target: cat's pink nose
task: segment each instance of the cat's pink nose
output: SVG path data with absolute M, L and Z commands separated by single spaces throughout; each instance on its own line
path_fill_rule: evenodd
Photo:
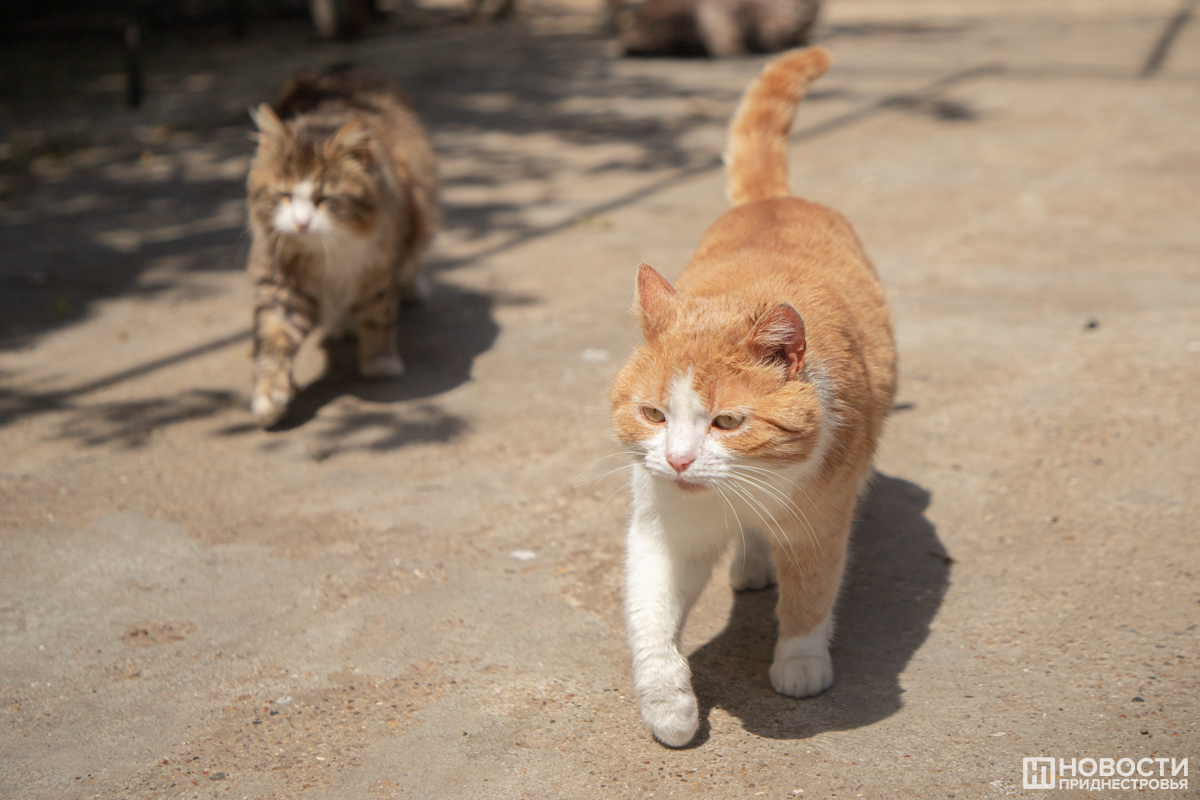
M 678 474 L 682 474 L 695 460 L 693 456 L 689 455 L 668 455 L 667 459 L 671 466 Z
M 309 221 L 297 221 L 296 224 L 297 230 L 300 232 L 304 232 L 308 229 L 309 225 Z

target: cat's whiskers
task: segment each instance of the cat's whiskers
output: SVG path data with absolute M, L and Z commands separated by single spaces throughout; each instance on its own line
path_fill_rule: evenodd
M 763 468 L 742 464 L 730 465 L 734 469 L 748 470 L 766 475 L 766 481 L 769 485 L 771 478 L 777 478 L 787 483 L 800 493 L 826 526 L 828 522 L 820 508 L 802 486 L 780 474 Z M 802 512 L 792 499 L 787 498 L 786 502 L 795 506 L 797 511 Z M 780 487 L 772 487 L 778 490 Z
M 748 464 L 740 463 L 735 463 L 728 465 L 732 468 L 762 473 L 772 478 L 778 479 L 786 483 L 795 488 L 800 489 L 799 484 L 776 471 Z
M 758 516 L 772 536 L 781 546 L 787 550 L 790 558 L 795 566 L 799 567 L 798 557 L 781 526 L 766 507 L 756 498 L 743 488 L 739 488 L 738 483 L 726 482 L 723 486 L 747 503 L 748 507 Z M 775 527 L 770 523 L 775 521 Z
M 576 476 L 571 481 L 572 485 L 576 487 L 580 486 L 579 479 L 591 469 L 601 462 L 613 458 L 623 456 L 632 456 L 636 458 L 641 454 L 631 450 L 614 453 L 598 458 L 586 467 Z M 599 480 L 612 472 L 603 475 Z
M 800 508 L 777 488 L 756 479 L 734 473 L 733 479 L 742 484 L 748 494 L 752 496 L 755 490 L 759 490 L 765 493 L 770 500 L 779 505 L 786 511 L 819 550 L 820 543 Z M 794 545 L 784 531 L 782 524 L 774 513 L 770 512 L 759 498 L 754 498 L 767 511 L 780 527 L 780 532 L 792 547 L 794 553 Z
M 719 483 L 714 483 L 713 487 L 721 497 L 729 509 L 734 515 L 742 541 L 742 570 L 745 571 L 746 561 L 747 545 L 744 528 L 733 504 L 725 494 Z M 727 516 L 725 516 L 724 521 L 727 527 Z
M 820 538 L 816 534 L 800 507 L 776 487 L 772 486 L 765 482 L 745 475 L 739 475 L 735 473 L 733 477 L 747 487 L 747 491 L 754 487 L 768 494 L 769 498 L 778 502 L 791 516 L 799 525 L 819 552 L 821 548 Z
M 591 482 L 591 486 L 587 490 L 589 493 L 595 489 L 602 480 L 612 474 L 626 470 L 632 469 L 635 465 L 631 464 L 627 464 L 608 471 Z M 577 488 L 583 485 L 581 482 L 573 485 Z
M 746 496 L 753 500 L 770 518 L 776 524 L 778 533 L 777 539 L 786 546 L 793 563 L 798 566 L 800 560 L 795 548 L 795 544 L 784 528 L 783 524 L 762 499 L 755 497 L 753 493 L 755 489 L 760 487 L 745 481 L 743 476 L 736 479 L 741 483 Z M 812 538 L 812 533 L 802 521 L 789 509 L 785 508 L 797 522 L 802 530 Z
M 614 490 L 604 502 L 600 508 L 600 512 L 604 510 L 613 497 L 627 487 L 632 483 L 632 479 L 630 479 Z

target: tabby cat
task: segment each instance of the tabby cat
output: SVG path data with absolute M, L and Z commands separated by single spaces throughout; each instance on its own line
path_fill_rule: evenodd
M 259 131 L 259 144 L 248 177 L 249 228 L 253 234 L 248 266 L 255 285 L 253 390 L 250 408 L 256 421 L 267 428 L 282 420 L 295 393 L 292 377 L 294 355 L 311 329 L 319 323 L 331 334 L 356 334 L 359 371 L 364 377 L 395 378 L 405 371 L 397 349 L 397 322 L 402 298 L 418 298 L 424 290 L 419 258 L 440 221 L 435 158 L 427 136 L 401 92 L 387 79 L 358 71 L 334 69 L 321 74 L 298 76 L 284 88 L 278 114 L 265 103 L 252 113 Z
M 675 289 L 648 264 L 638 270 L 635 306 L 645 340 L 616 377 L 611 393 L 613 423 L 619 440 L 640 454 L 633 467 L 631 520 L 627 537 L 626 614 L 635 685 L 643 717 L 658 740 L 675 748 L 688 744 L 698 728 L 698 713 L 687 660 L 678 647 L 685 618 L 732 539 L 731 583 L 735 589 L 760 589 L 777 580 L 779 636 L 769 674 L 774 690 L 797 698 L 817 694 L 831 685 L 834 675 L 828 647 L 856 501 L 870 473 L 873 452 L 895 392 L 896 364 L 891 325 L 880 281 L 847 220 L 828 208 L 789 196 L 785 147 L 793 115 L 808 84 L 827 70 L 831 56 L 820 47 L 790 52 L 771 62 L 747 91 L 732 124 L 726 160 L 732 208 L 709 228 Z

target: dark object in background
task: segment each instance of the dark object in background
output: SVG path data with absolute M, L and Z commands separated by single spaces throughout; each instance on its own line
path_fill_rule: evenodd
M 361 35 L 372 14 L 372 0 L 309 0 L 310 13 L 317 32 L 322 38 L 349 40 L 354 39 Z
M 774 52 L 806 44 L 819 12 L 820 0 L 650 0 L 642 5 L 616 14 L 619 41 L 626 56 L 699 56 L 724 57 L 748 53 Z
M 126 23 L 124 35 L 126 62 L 126 104 L 132 108 L 140 107 L 144 91 L 140 60 L 141 29 L 135 20 L 131 20 Z
M 508 19 L 514 14 L 516 6 L 516 0 L 469 0 L 469 16 L 473 19 L 480 19 L 487 18 L 493 21 Z
M 119 48 L 123 55 L 126 102 L 132 108 L 140 107 L 145 95 L 142 50 L 143 44 L 156 30 L 200 23 L 226 28 L 233 39 L 243 38 L 248 18 L 291 16 L 310 14 L 317 33 L 324 38 L 353 39 L 360 35 L 376 11 L 373 0 L 0 0 L 0 46 L 7 42 L 79 39 L 110 42 L 115 56 Z
M 131 107 L 138 107 L 143 100 L 144 86 L 141 64 L 141 48 L 146 22 L 155 4 L 149 0 L 3 0 L 0 4 L 0 41 L 8 40 L 97 38 L 110 40 L 114 46 L 122 48 L 126 79 L 126 102 Z

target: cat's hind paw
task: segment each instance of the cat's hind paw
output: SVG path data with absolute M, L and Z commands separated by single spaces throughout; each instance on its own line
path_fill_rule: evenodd
M 361 366 L 360 371 L 363 377 L 375 379 L 391 379 L 398 378 L 404 375 L 406 370 L 405 365 L 398 355 L 392 354 L 378 355 Z

